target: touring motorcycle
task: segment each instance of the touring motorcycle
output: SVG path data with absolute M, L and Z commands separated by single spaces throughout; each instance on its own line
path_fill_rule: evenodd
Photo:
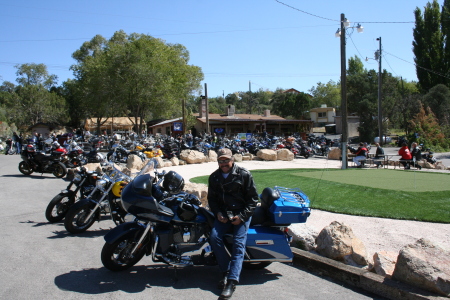
M 200 200 L 194 195 L 182 192 L 184 181 L 182 177 L 174 171 L 170 171 L 163 178 L 162 184 L 149 174 L 138 176 L 122 190 L 122 203 L 124 208 L 134 219 L 116 227 L 106 234 L 104 238 L 106 242 L 102 248 L 101 259 L 104 266 L 108 269 L 114 271 L 120 271 L 128 269 L 140 261 L 144 255 L 151 256 L 153 261 L 179 267 L 197 265 L 217 265 L 214 254 L 209 244 L 210 233 L 213 226 L 215 217 L 211 212 L 200 206 Z M 289 245 L 291 238 L 287 233 L 287 227 L 293 223 L 304 223 L 310 214 L 310 202 L 307 196 L 299 190 L 277 187 L 264 189 L 261 195 L 261 204 L 254 212 L 248 234 L 244 264 L 245 268 L 256 269 L 263 268 L 274 262 L 292 262 L 293 255 Z M 232 240 L 232 235 L 227 235 L 225 239 L 226 246 L 231 254 Z
M 21 153 L 21 158 L 24 160 L 20 162 L 18 167 L 20 172 L 25 175 L 30 175 L 34 172 L 43 173 L 52 173 L 55 177 L 60 178 L 64 177 L 67 173 L 67 169 L 65 165 L 61 162 L 61 158 L 62 152 L 54 151 L 49 155 L 36 150 L 36 146 L 33 144 L 28 144 L 25 149 Z
M 70 182 L 65 190 L 63 190 L 50 201 L 46 209 L 45 215 L 47 219 L 50 223 L 58 222 L 64 219 L 65 216 L 70 207 L 77 201 L 81 199 L 85 199 L 92 191 L 95 187 L 96 180 L 98 179 L 98 173 L 93 171 L 88 171 L 85 167 L 81 167 L 80 171 L 75 174 L 73 178 Z M 75 188 L 72 190 L 73 186 Z

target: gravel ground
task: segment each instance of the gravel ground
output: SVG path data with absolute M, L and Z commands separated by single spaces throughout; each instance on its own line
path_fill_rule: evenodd
M 450 224 L 433 223 L 379 218 L 354 216 L 327 212 L 318 210 L 313 210 L 306 223 L 309 226 L 319 231 L 334 221 L 342 222 L 351 227 L 355 235 L 363 241 L 370 257 L 376 252 L 383 251 L 388 251 L 397 252 L 404 246 L 414 242 L 421 238 L 426 238 L 450 250 Z M 341 168 L 340 161 L 324 159 L 319 157 L 306 159 L 300 158 L 290 161 L 245 161 L 237 164 L 250 170 L 261 169 L 302 168 Z M 211 174 L 217 167 L 217 163 L 211 162 L 207 163 L 179 166 L 164 168 L 166 170 L 174 170 L 179 173 L 187 180 L 194 177 Z M 442 153 L 436 156 L 441 157 L 450 158 L 450 153 Z M 450 164 L 443 162 L 447 166 Z

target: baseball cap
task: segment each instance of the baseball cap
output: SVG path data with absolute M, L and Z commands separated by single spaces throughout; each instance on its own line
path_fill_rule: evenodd
M 232 157 L 232 153 L 230 149 L 226 148 L 221 148 L 220 150 L 219 148 L 217 155 L 218 153 L 218 158 L 230 158 Z

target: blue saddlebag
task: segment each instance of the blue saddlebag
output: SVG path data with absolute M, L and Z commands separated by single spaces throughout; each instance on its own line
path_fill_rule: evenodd
M 291 189 L 280 187 L 275 187 L 276 190 L 278 190 L 281 196 L 273 202 L 269 209 L 269 215 L 273 223 L 279 224 L 305 223 L 311 212 L 310 205 L 310 201 L 306 194 L 299 189 Z
M 288 262 L 292 261 L 293 255 L 291 250 L 285 233 L 277 228 L 266 227 L 262 226 L 250 226 L 247 237 L 246 247 L 251 259 L 254 260 L 264 261 L 266 260 L 282 262 Z

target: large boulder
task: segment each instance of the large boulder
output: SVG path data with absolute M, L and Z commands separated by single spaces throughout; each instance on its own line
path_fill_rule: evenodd
M 345 224 L 333 220 L 333 222 L 322 230 L 316 238 L 316 245 L 317 243 L 316 251 L 323 256 L 340 261 L 345 261 L 345 256 L 351 256 L 351 258 L 356 264 L 364 266 L 369 264 L 367 255 L 367 251 L 362 241 L 355 236 L 351 228 Z
M 241 154 L 234 154 L 233 157 L 235 162 L 242 162 L 243 160 L 243 155 Z
M 183 150 L 180 154 L 180 159 L 181 159 L 185 161 L 189 164 L 193 164 L 202 163 L 206 161 L 206 156 L 201 152 L 194 150 Z
M 179 159 L 175 156 L 170 159 L 170 160 L 173 166 L 177 166 L 181 163 L 179 163 Z
M 132 154 L 130 155 L 129 155 L 127 160 L 126 167 L 130 170 L 135 169 L 140 170 L 145 165 L 146 161 L 142 161 L 142 160 L 139 156 Z
M 277 155 L 277 159 L 279 160 L 286 161 L 292 161 L 294 159 L 295 155 L 288 149 L 281 149 L 276 151 Z
M 330 151 L 328 154 L 328 159 L 333 160 L 340 160 L 342 155 L 341 150 L 342 149 L 336 148 L 335 148 L 331 150 Z
M 318 231 L 314 228 L 310 226 L 305 223 L 299 223 L 297 224 L 293 224 L 288 227 L 288 232 L 293 238 L 293 244 L 299 248 L 306 251 L 310 251 L 315 249 L 316 245 L 315 241 L 318 235 Z
M 257 152 L 257 157 L 263 160 L 272 161 L 276 161 L 277 159 L 277 154 L 275 150 L 267 149 L 262 149 Z
M 89 171 L 92 171 L 100 173 L 102 172 L 102 168 L 100 163 L 89 163 L 83 166 Z M 114 166 L 118 167 L 120 171 L 122 169 L 117 165 Z
M 196 195 L 200 200 L 202 202 L 202 206 L 204 207 L 208 207 L 207 195 L 208 193 L 208 186 L 205 184 L 200 184 L 196 183 L 186 182 L 183 190 L 187 193 Z
M 153 158 L 156 162 L 155 168 L 163 168 L 165 164 L 163 159 L 160 157 L 157 157 Z
M 213 150 L 209 150 L 208 153 L 208 162 L 217 162 L 217 153 Z
M 450 252 L 438 245 L 434 244 L 430 241 L 422 238 L 417 241 L 413 244 L 406 245 L 400 250 L 392 277 L 397 280 L 443 295 L 449 297 L 450 295 Z
M 374 265 L 374 269 L 376 273 L 382 276 L 386 277 L 391 278 L 395 268 L 395 266 L 397 259 L 398 253 L 385 251 L 379 251 L 381 252 L 377 252 L 373 255 Z
M 242 160 L 245 161 L 249 161 L 253 160 L 254 156 L 253 154 L 249 153 L 244 153 L 242 157 Z

